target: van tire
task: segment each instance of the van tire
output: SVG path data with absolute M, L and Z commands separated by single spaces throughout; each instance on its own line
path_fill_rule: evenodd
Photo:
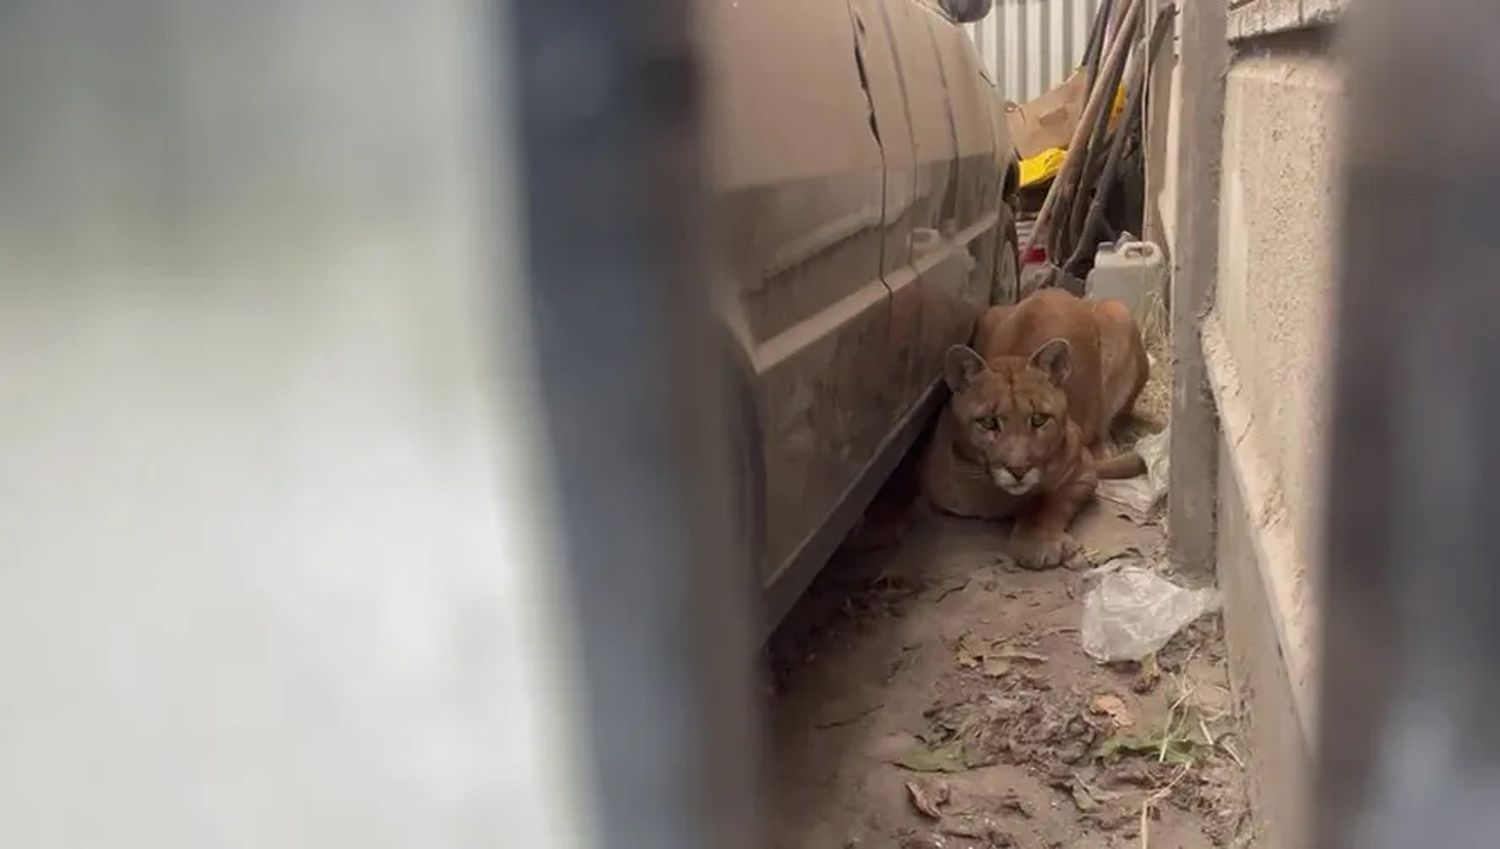
M 998 228 L 1001 234 L 1000 244 L 996 254 L 994 279 L 991 292 L 990 305 L 1010 305 L 1017 302 L 1019 295 L 1019 276 L 1020 268 L 1019 245 L 1014 208 L 1008 203 L 1001 206 L 1001 222 Z

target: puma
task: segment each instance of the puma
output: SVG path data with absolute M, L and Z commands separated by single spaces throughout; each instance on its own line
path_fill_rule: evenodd
M 952 394 L 941 415 L 922 466 L 924 494 L 936 508 L 964 517 L 1015 518 L 1011 554 L 1026 568 L 1046 568 L 1063 562 L 1077 547 L 1066 531 L 1077 512 L 1094 494 L 1099 478 L 1130 477 L 1143 469 L 1139 457 L 1131 454 L 1096 463 L 1096 453 L 1113 454 L 1109 427 L 1132 408 L 1147 378 L 1149 367 L 1140 334 L 1126 306 L 1115 300 L 1084 300 L 1056 288 L 1036 292 L 1017 305 L 992 307 L 981 319 L 972 347 L 953 346 L 945 358 L 944 378 Z

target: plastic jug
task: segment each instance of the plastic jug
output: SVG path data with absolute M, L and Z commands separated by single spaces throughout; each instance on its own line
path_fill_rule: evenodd
M 1117 242 L 1101 244 L 1096 255 L 1095 263 L 1086 280 L 1086 292 L 1089 297 L 1117 299 L 1126 305 L 1137 322 L 1143 325 L 1153 318 L 1165 296 L 1166 270 L 1163 253 L 1155 243 L 1137 240 L 1128 234 L 1123 234 Z

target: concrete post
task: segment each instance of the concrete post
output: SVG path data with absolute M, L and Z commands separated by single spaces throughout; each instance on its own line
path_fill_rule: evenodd
M 1181 569 L 1210 572 L 1215 561 L 1217 462 L 1217 419 L 1207 382 L 1200 333 L 1201 321 L 1212 305 L 1217 273 L 1219 188 L 1225 72 L 1229 55 L 1226 37 L 1227 0 L 1184 0 L 1181 9 L 1181 97 L 1178 194 L 1176 202 L 1177 242 L 1171 286 L 1171 347 L 1174 364 L 1171 412 L 1169 523 L 1172 561 Z

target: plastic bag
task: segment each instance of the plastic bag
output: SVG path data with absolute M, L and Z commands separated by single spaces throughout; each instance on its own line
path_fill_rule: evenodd
M 1145 514 L 1150 513 L 1166 494 L 1168 486 L 1169 464 L 1169 428 L 1138 440 L 1134 448 L 1146 465 L 1147 474 L 1128 479 L 1100 481 L 1097 490 L 1099 496 L 1125 506 L 1138 513 Z
M 1085 595 L 1081 628 L 1082 645 L 1086 653 L 1102 662 L 1139 660 L 1159 650 L 1180 630 L 1204 614 L 1217 609 L 1220 603 L 1217 591 L 1212 589 L 1193 590 L 1180 587 L 1152 571 L 1139 565 L 1126 565 L 1103 575 L 1096 586 Z

